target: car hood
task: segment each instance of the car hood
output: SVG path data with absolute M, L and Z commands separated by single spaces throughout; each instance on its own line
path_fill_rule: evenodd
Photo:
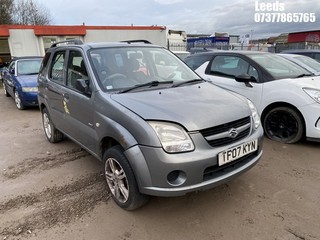
M 21 86 L 35 87 L 37 86 L 37 82 L 38 74 L 35 74 L 31 75 L 21 75 L 16 77 L 16 79 L 20 82 Z
M 310 77 L 306 77 L 290 79 L 282 79 L 282 81 L 287 82 L 289 83 L 287 84 L 291 84 L 293 83 L 300 88 L 313 88 L 320 89 L 320 76 L 314 76 Z
M 134 112 L 145 120 L 154 120 L 174 122 L 181 124 L 189 131 L 193 131 L 203 129 L 239 119 L 250 115 L 251 111 L 248 106 L 246 99 L 237 94 L 224 90 L 210 83 L 207 82 L 198 84 L 173 88 L 139 92 L 131 93 L 113 94 L 110 98 Z

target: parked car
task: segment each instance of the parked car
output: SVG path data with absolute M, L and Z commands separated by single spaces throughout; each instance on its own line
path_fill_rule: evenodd
M 276 54 L 250 51 L 226 51 L 222 52 L 202 53 L 207 56 L 211 56 L 209 61 L 205 62 L 195 70 L 203 78 L 212 82 L 221 87 L 239 93 L 251 100 L 256 106 L 262 119 L 262 123 L 266 136 L 273 140 L 285 143 L 294 143 L 299 141 L 305 137 L 309 140 L 320 141 L 320 77 L 313 74 L 294 63 L 281 57 Z
M 307 56 L 312 58 L 319 62 L 320 62 L 320 50 L 318 49 L 319 50 L 313 49 L 315 50 L 307 49 L 295 49 L 291 50 L 285 50 L 280 53 L 293 54 L 297 54 Z
M 42 57 L 17 57 L 12 60 L 9 65 L 7 69 L 3 69 L 2 74 L 3 85 L 3 89 L 5 96 L 9 97 L 10 96 L 14 98 L 16 106 L 19 110 L 22 110 L 29 106 L 38 106 L 37 95 L 38 91 L 37 84 L 37 80 L 38 74 L 42 60 Z
M 2 75 L 3 77 L 3 73 L 6 68 L 4 67 L 0 67 L 0 79 L 3 84 L 3 78 Z
M 202 64 L 211 60 L 212 56 L 210 53 L 205 52 L 201 53 L 193 54 L 185 58 L 184 61 L 188 66 L 194 70 L 195 70 L 201 66 Z
M 192 53 L 189 53 L 191 52 L 186 51 L 171 51 L 182 60 L 183 60 Z
M 277 54 L 295 63 L 312 73 L 316 75 L 320 75 L 320 62 L 317 61 L 309 57 L 303 55 L 293 54 L 287 54 L 281 53 L 283 54 Z
M 192 47 L 194 48 L 190 48 L 188 51 L 192 54 L 200 53 L 204 52 L 213 51 L 217 49 L 202 47 Z
M 189 192 L 208 189 L 230 180 L 248 170 L 258 162 L 262 153 L 263 131 L 257 111 L 251 102 L 238 94 L 224 90 L 200 78 L 169 50 L 152 44 L 132 42 L 110 43 L 89 43 L 83 44 L 79 41 L 68 41 L 69 44 L 55 43 L 46 52 L 38 79 L 39 87 L 39 102 L 45 135 L 49 141 L 53 143 L 61 141 L 65 135 L 80 145 L 98 159 L 104 163 L 104 172 L 108 188 L 116 204 L 127 210 L 133 210 L 145 204 L 149 195 L 160 196 L 179 196 Z

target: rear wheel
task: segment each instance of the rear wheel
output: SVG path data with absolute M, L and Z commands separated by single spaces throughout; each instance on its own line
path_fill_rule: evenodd
M 9 97 L 10 96 L 6 89 L 6 87 L 3 81 L 3 90 L 6 97 Z
M 46 108 L 45 107 L 42 111 L 42 118 L 43 126 L 45 133 L 46 136 L 49 142 L 54 143 L 59 142 L 63 140 L 63 135 L 60 131 L 56 129 L 52 122 L 49 114 Z
M 303 120 L 300 114 L 295 110 L 289 107 L 279 107 L 272 109 L 268 112 L 264 118 L 263 123 L 265 133 L 267 137 L 271 139 L 279 142 L 288 143 L 294 143 L 298 142 L 302 138 L 304 131 L 304 125 Z
M 148 200 L 148 196 L 141 194 L 139 191 L 133 171 L 128 161 L 123 152 L 122 146 L 114 146 L 106 151 L 103 158 L 104 162 L 104 171 L 107 183 L 109 189 L 113 199 L 117 205 L 126 210 L 133 210 L 138 208 L 145 204 Z

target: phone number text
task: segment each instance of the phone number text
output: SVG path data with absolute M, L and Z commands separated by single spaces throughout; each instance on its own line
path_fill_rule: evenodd
M 271 13 L 267 12 L 269 13 L 255 13 L 254 16 L 254 21 L 258 23 L 262 23 L 266 22 L 267 23 L 272 22 L 287 23 L 291 23 L 291 22 L 295 23 L 299 23 L 316 22 L 316 18 L 315 13 Z

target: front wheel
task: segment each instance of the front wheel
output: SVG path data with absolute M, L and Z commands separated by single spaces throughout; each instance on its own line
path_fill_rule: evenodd
M 42 119 L 44 131 L 47 138 L 49 142 L 54 143 L 59 142 L 63 140 L 63 135 L 60 131 L 56 129 L 52 122 L 49 114 L 46 108 L 45 107 L 42 111 Z
M 294 143 L 298 142 L 302 138 L 304 131 L 304 125 L 303 120 L 300 114 L 295 110 L 289 107 L 277 107 L 270 110 L 265 116 L 263 122 L 264 130 L 267 137 L 273 140 L 284 143 Z
M 122 208 L 126 210 L 133 210 L 138 208 L 145 204 L 148 200 L 148 196 L 141 194 L 139 191 L 133 171 L 126 157 L 123 152 L 122 146 L 114 146 L 106 151 L 103 158 L 104 162 L 104 172 L 106 179 L 107 185 L 110 191 L 112 197 L 116 204 Z
M 16 107 L 20 110 L 26 109 L 25 108 L 25 106 L 24 106 L 19 94 L 18 91 L 15 91 L 14 93 L 14 97 L 16 105 Z

